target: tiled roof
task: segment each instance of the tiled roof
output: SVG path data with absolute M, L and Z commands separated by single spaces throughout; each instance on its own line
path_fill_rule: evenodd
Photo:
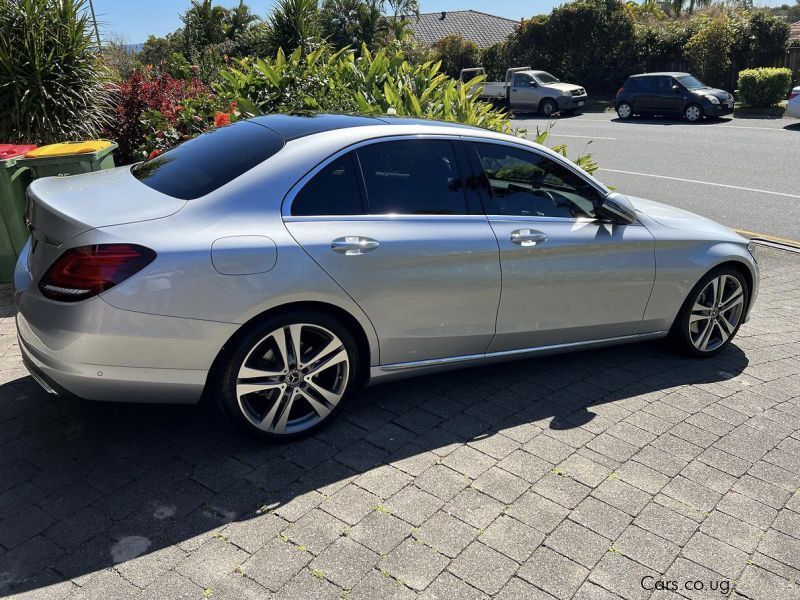
M 514 30 L 519 22 L 513 20 L 473 10 L 452 11 L 420 14 L 418 20 L 414 17 L 409 17 L 411 22 L 410 26 L 417 40 L 424 43 L 433 44 L 449 34 L 458 34 L 484 48 L 505 40 Z
M 800 21 L 791 24 L 790 27 L 791 28 L 790 39 L 794 40 L 795 39 L 800 39 Z

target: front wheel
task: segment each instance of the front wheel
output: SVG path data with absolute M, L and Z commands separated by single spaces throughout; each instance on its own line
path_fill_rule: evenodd
M 696 122 L 700 121 L 703 117 L 703 110 L 699 105 L 695 104 L 690 104 L 685 108 L 684 112 L 684 116 L 687 121 L 692 122 Z
M 629 119 L 633 116 L 633 112 L 632 105 L 627 102 L 623 102 L 618 105 L 617 110 L 618 117 L 623 120 Z
M 356 343 L 346 327 L 326 314 L 307 311 L 298 311 L 272 317 L 256 323 L 234 342 L 226 354 L 217 385 L 217 399 L 223 411 L 235 424 L 246 432 L 267 441 L 281 441 L 309 435 L 329 423 L 342 406 L 358 380 L 358 355 Z
M 692 289 L 674 323 L 670 335 L 674 348 L 682 353 L 699 357 L 710 357 L 720 352 L 731 342 L 741 325 L 749 299 L 750 292 L 746 280 L 738 270 L 730 267 L 722 267 L 709 273 Z
M 541 102 L 540 108 L 540 112 L 545 116 L 550 116 L 554 114 L 558 109 L 557 105 L 555 101 L 551 99 L 546 99 Z

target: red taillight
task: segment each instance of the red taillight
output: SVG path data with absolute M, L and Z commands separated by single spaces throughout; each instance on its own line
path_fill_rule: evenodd
M 138 245 L 128 244 L 102 244 L 72 248 L 68 250 L 58 258 L 45 274 L 39 283 L 39 288 L 44 296 L 50 299 L 68 302 L 79 301 L 98 294 L 124 281 L 151 263 L 157 255 L 153 250 Z
M 798 96 L 800 96 L 800 92 L 792 91 L 789 95 L 789 100 L 792 100 Z
M 621 94 L 624 90 L 624 87 L 622 87 L 617 91 L 617 95 Z

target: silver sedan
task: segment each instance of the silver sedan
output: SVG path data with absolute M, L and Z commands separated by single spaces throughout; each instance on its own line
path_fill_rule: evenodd
M 758 265 L 748 241 L 723 226 L 683 210 L 614 193 L 561 156 L 529 141 L 476 128 L 411 119 L 329 115 L 307 116 L 268 115 L 220 128 L 138 165 L 84 175 L 36 180 L 30 187 L 28 216 L 31 238 L 18 261 L 15 279 L 19 344 L 28 370 L 47 391 L 97 400 L 196 403 L 205 392 L 244 430 L 270 440 L 307 434 L 330 421 L 356 387 L 413 375 L 577 349 L 667 337 L 679 351 L 703 358 L 722 351 L 746 319 L 758 291 Z

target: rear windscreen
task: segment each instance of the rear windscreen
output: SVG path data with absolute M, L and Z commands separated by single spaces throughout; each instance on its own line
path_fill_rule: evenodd
M 186 142 L 163 154 L 132 167 L 131 173 L 146 185 L 166 195 L 185 200 L 192 200 L 203 196 L 226 184 L 278 152 L 284 145 L 283 138 L 273 131 L 257 124 L 243 121 L 215 129 Z

